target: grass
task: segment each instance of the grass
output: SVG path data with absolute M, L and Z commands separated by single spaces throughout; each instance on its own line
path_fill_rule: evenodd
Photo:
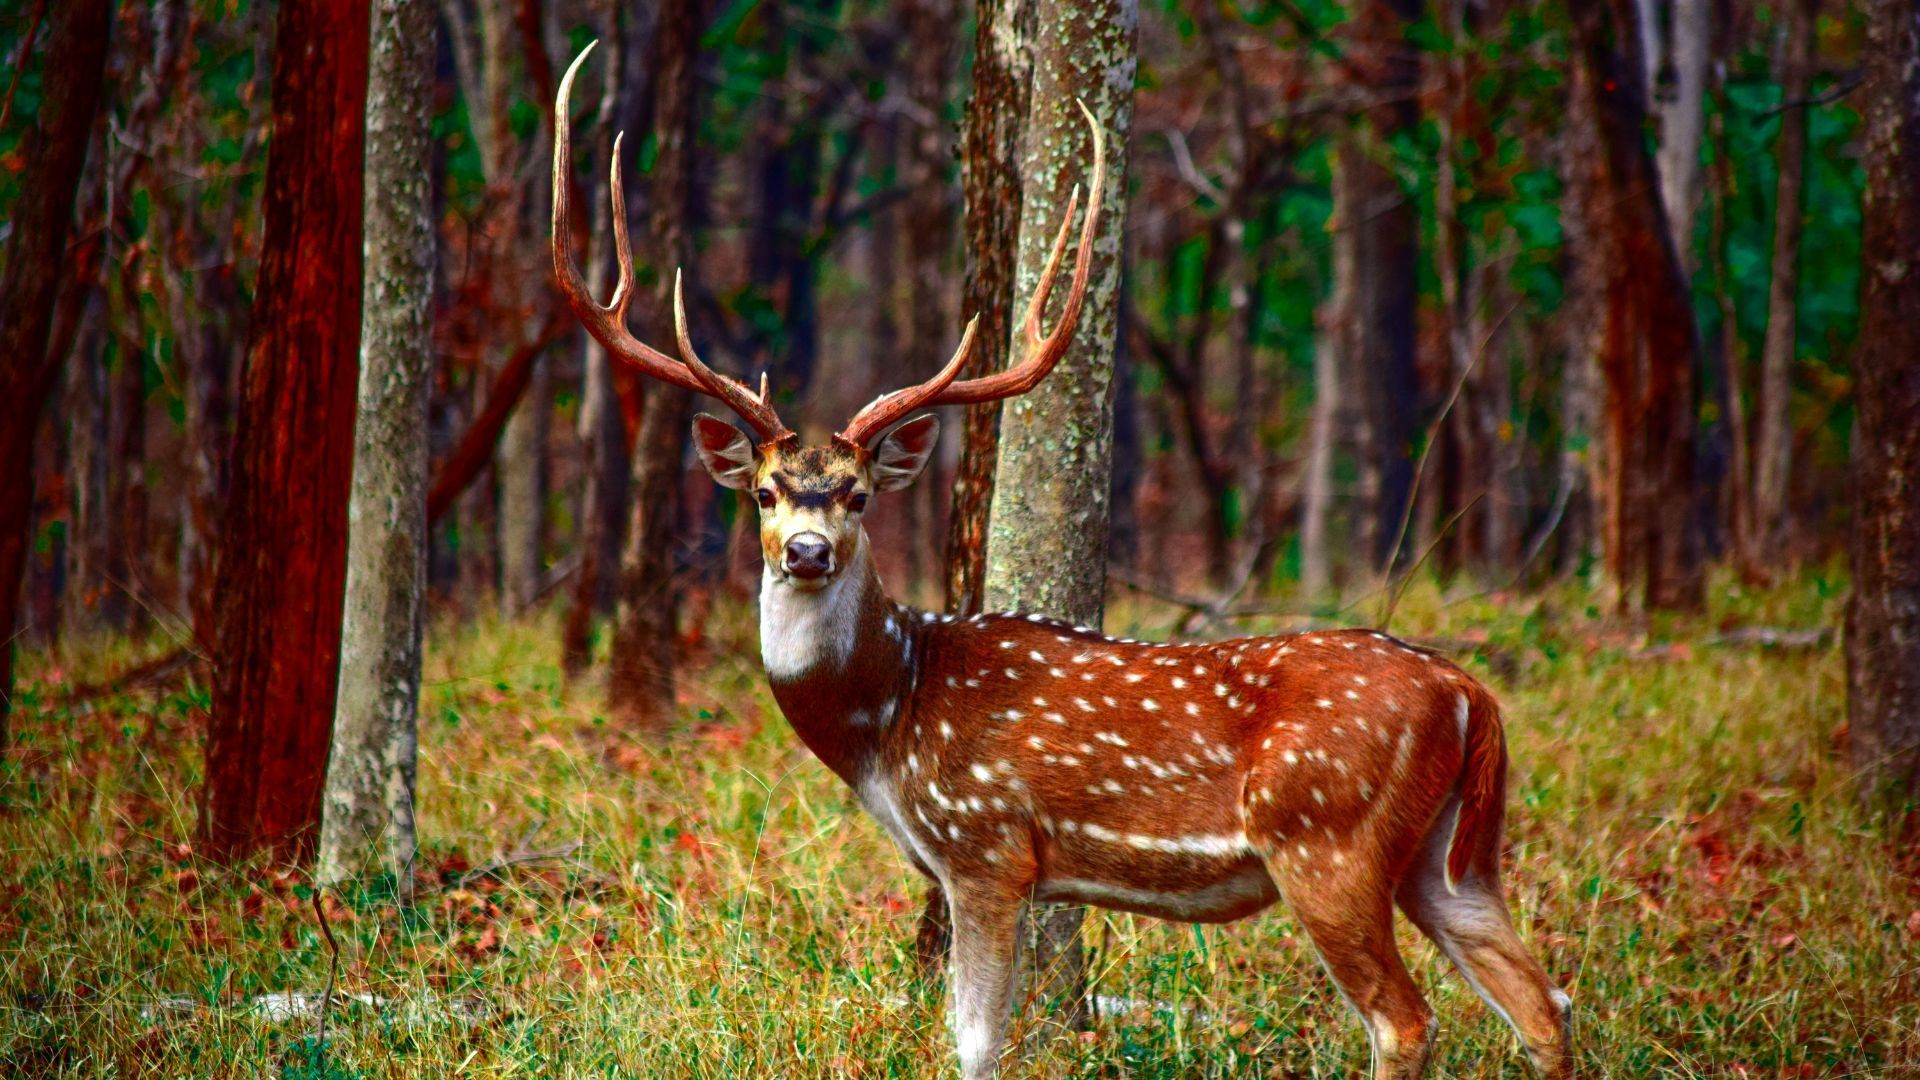
M 337 1002 L 323 1048 L 311 1017 L 274 1021 L 250 1007 L 257 995 L 325 986 L 330 956 L 300 874 L 266 865 L 221 869 L 191 847 L 206 689 L 67 707 L 58 688 L 125 664 L 127 642 L 29 658 L 0 801 L 0 1075 L 577 1076 L 943 1077 L 953 1070 L 939 990 L 915 990 L 911 948 L 921 889 L 882 833 L 784 728 L 761 680 L 750 610 L 719 605 L 684 689 L 684 731 L 662 747 L 615 729 L 599 714 L 600 690 L 562 681 L 556 617 L 437 626 L 430 639 L 421 725 L 421 902 L 402 912 L 378 884 L 326 894 L 342 992 L 388 998 L 385 1008 Z M 1505 700 L 1511 745 L 1509 885 L 1522 933 L 1574 998 L 1583 1070 L 1606 1076 L 1843 1076 L 1920 1074 L 1920 857 L 1853 802 L 1843 753 L 1844 659 L 1837 648 L 1782 651 L 1708 644 L 1715 629 L 1738 624 L 1839 627 L 1844 587 L 1814 575 L 1781 590 L 1749 595 L 1723 585 L 1707 615 L 1630 626 L 1602 617 L 1582 590 L 1447 601 L 1432 584 L 1415 588 L 1394 620 L 1397 633 L 1453 643 Z M 1048 1042 L 1022 1069 L 1049 1076 L 1346 1076 L 1366 1067 L 1365 1041 L 1281 908 L 1230 927 L 1196 928 L 1097 912 L 1087 922 L 1097 992 L 1172 1006 L 1105 1018 L 1082 1036 Z M 1410 962 L 1441 1016 L 1438 1076 L 1525 1076 L 1511 1036 L 1423 941 L 1402 928 Z M 530 848 L 580 844 L 569 856 L 470 874 L 513 848 L 538 823 Z M 1164 634 L 1173 615 L 1141 601 L 1117 608 L 1110 630 Z

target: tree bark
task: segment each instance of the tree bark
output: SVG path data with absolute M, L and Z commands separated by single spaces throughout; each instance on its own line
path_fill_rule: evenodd
M 1302 590 L 1310 599 L 1327 594 L 1333 583 L 1330 526 L 1334 503 L 1333 470 L 1341 418 L 1350 410 L 1344 399 L 1342 372 L 1354 366 L 1353 307 L 1357 283 L 1354 188 L 1341 180 L 1342 158 L 1337 154 L 1332 157 L 1334 206 L 1328 226 L 1331 232 L 1331 289 L 1316 313 L 1316 339 L 1313 359 L 1314 396 L 1309 423 L 1309 441 L 1302 496 Z
M 1016 245 L 1023 201 L 1020 152 L 1031 97 L 1030 14 L 1026 0 L 980 0 L 976 7 L 975 60 L 963 134 L 962 181 L 966 210 L 965 221 L 967 266 L 963 310 L 979 320 L 973 355 L 958 377 L 967 380 L 1004 369 L 1010 354 L 1013 331 L 1013 289 Z M 954 478 L 946 552 L 946 611 L 964 616 L 982 611 L 985 594 L 988 522 L 994 495 L 1001 409 L 996 403 L 965 407 L 961 454 Z
M 1343 224 L 1354 232 L 1353 354 L 1348 358 L 1357 405 L 1361 486 L 1364 505 L 1360 543 L 1375 571 L 1385 570 L 1393 558 L 1412 495 L 1413 455 L 1420 390 L 1416 366 L 1418 212 L 1389 163 L 1390 143 L 1418 122 L 1418 108 L 1411 94 L 1419 79 L 1417 55 L 1406 38 L 1407 27 L 1420 16 L 1420 0 L 1371 0 L 1360 13 L 1354 59 L 1368 73 L 1371 84 L 1392 92 L 1394 100 L 1374 107 L 1338 141 L 1336 178 L 1352 187 L 1348 197 L 1354 215 Z
M 479 8 L 482 40 L 484 123 L 490 137 L 483 143 L 483 169 L 493 210 L 488 228 L 489 285 L 496 314 L 518 319 L 531 299 L 529 283 L 543 281 L 544 267 L 522 266 L 520 253 L 534 250 L 529 224 L 545 220 L 546 215 L 533 213 L 536 189 L 527 181 L 538 173 L 521 170 L 521 146 L 512 129 L 511 118 L 522 70 L 519 57 L 543 57 L 544 44 L 518 16 L 514 0 L 483 0 Z M 497 489 L 495 525 L 501 598 L 505 611 L 519 612 L 531 604 L 542 576 L 551 384 L 543 349 L 532 357 L 518 406 L 508 411 L 492 460 Z
M 1914 488 L 1920 475 L 1920 320 L 1920 288 L 1916 288 L 1916 253 L 1920 253 L 1920 1 L 1874 0 L 1868 6 L 1864 142 L 1866 190 L 1863 213 L 1861 337 L 1855 360 L 1857 421 L 1853 473 L 1856 514 L 1850 551 L 1853 591 L 1847 614 L 1848 707 L 1852 758 L 1864 796 L 1911 800 L 1920 789 L 1920 501 Z
M 1657 169 L 1644 141 L 1646 98 L 1639 67 L 1625 50 L 1638 40 L 1636 11 L 1627 0 L 1581 7 L 1575 21 L 1581 63 L 1588 69 L 1580 85 L 1588 96 L 1600 154 L 1589 162 L 1580 197 L 1587 201 L 1582 211 L 1596 232 L 1598 270 L 1604 277 L 1605 329 L 1598 360 L 1605 384 L 1606 456 L 1604 540 L 1608 573 L 1624 607 L 1638 588 L 1648 608 L 1694 607 L 1703 599 L 1704 575 L 1699 549 L 1694 481 L 1696 372 L 1699 345 L 1686 282 L 1660 200 Z
M 563 633 L 561 666 L 570 679 L 587 671 L 591 658 L 591 631 L 595 613 L 611 610 L 617 596 L 614 586 L 620 555 L 621 525 L 628 504 L 630 452 L 610 357 L 592 336 L 582 333 L 582 390 L 578 431 L 587 453 L 587 476 L 579 544 L 582 561 Z M 628 110 L 631 99 L 622 89 L 629 32 L 622 6 L 607 3 L 604 64 L 605 70 L 594 141 L 601 162 L 612 159 L 614 128 Z M 612 265 L 611 204 L 604 179 L 589 185 L 588 203 L 592 208 L 587 277 L 593 295 L 606 296 Z
M 943 366 L 955 344 L 958 325 L 952 316 L 947 264 L 953 230 L 948 171 L 953 158 L 951 131 L 945 115 L 958 22 L 956 0 L 911 0 L 903 12 L 908 44 L 907 85 L 916 112 L 906 118 L 905 176 L 908 187 L 904 252 L 911 296 L 906 344 L 909 376 L 916 379 L 929 377 Z M 913 580 L 944 583 L 942 544 L 935 531 L 943 485 L 922 481 L 904 492 L 913 526 L 908 537 Z
M 673 578 L 673 543 L 689 395 L 678 388 L 656 382 L 648 386 L 633 472 L 631 519 L 624 553 L 609 682 L 609 709 L 626 724 L 650 732 L 664 729 L 675 715 L 676 630 L 678 598 Z M 660 9 L 652 62 L 657 77 L 653 123 L 657 158 L 649 183 L 649 239 L 661 266 L 685 266 L 691 251 L 685 224 L 691 196 L 693 116 L 697 72 L 699 19 L 695 0 L 667 0 Z M 660 274 L 645 306 L 650 326 L 672 326 L 672 274 Z
M 1777 151 L 1774 229 L 1766 328 L 1761 357 L 1761 379 L 1754 436 L 1752 512 L 1753 542 L 1748 546 L 1758 566 L 1777 572 L 1785 555 L 1793 436 L 1790 411 L 1792 370 L 1795 354 L 1805 161 L 1809 106 L 1800 103 L 1807 97 L 1813 71 L 1818 0 L 1789 0 L 1783 6 L 1787 36 L 1781 73 L 1784 110 Z
M 337 881 L 377 867 L 391 874 L 398 896 L 409 899 L 416 842 L 413 803 L 426 569 L 427 416 L 433 364 L 431 309 L 436 241 L 430 177 L 418 167 L 430 152 L 436 21 L 433 0 L 375 0 L 366 118 L 366 261 L 345 599 L 337 698 L 319 845 L 318 880 Z
M 1113 380 L 1129 142 L 1137 52 L 1137 9 L 1123 0 L 1067 0 L 1041 9 L 1034 40 L 1031 100 L 1022 152 L 1023 193 L 1018 246 L 1017 293 L 1031 296 L 1073 186 L 1083 181 L 1090 158 L 1088 136 L 1074 100 L 1083 99 L 1105 131 L 1109 147 L 1103 212 L 1088 292 L 1073 343 L 1049 377 L 1044 391 L 1005 401 L 990 523 L 986 597 L 987 606 L 1041 612 L 1084 625 L 1100 625 L 1104 605 L 1110 490 Z M 1032 971 L 1041 977 L 1039 996 L 1063 1007 L 1069 1025 L 1085 1018 L 1085 967 L 1077 932 L 1084 911 L 1071 906 L 1042 906 L 1033 913 Z
M 111 0 L 75 0 L 55 6 L 51 17 L 38 122 L 26 133 L 20 148 L 27 168 L 12 216 L 13 226 L 0 285 L 0 401 L 8 402 L 14 416 L 0 428 L 0 636 L 0 751 L 6 747 L 14 687 L 14 641 L 33 510 L 34 442 L 40 414 L 56 380 L 61 358 L 50 354 L 48 344 L 75 196 L 100 95 L 113 6 Z
M 274 126 L 264 194 L 265 233 L 252 323 L 253 339 L 242 375 L 232 479 L 216 581 L 218 647 L 200 824 L 212 851 L 235 858 L 262 849 L 300 859 L 313 851 L 338 674 L 360 320 L 363 158 L 369 10 L 364 0 L 288 0 L 280 9 L 272 93 Z
M 1690 275 L 1694 265 L 1694 220 L 1703 189 L 1701 154 L 1705 123 L 1705 103 L 1711 60 L 1711 0 L 1673 0 L 1671 12 L 1672 30 L 1669 46 L 1674 80 L 1673 98 L 1660 106 L 1660 134 L 1658 159 L 1662 196 L 1672 238 L 1684 271 Z

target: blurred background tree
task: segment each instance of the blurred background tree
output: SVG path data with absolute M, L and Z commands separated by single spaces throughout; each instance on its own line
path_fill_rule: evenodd
M 1094 344 L 1113 348 L 1107 554 L 1108 585 L 1178 598 L 1209 633 L 1256 607 L 1375 619 L 1407 574 L 1436 573 L 1458 590 L 1520 589 L 1571 576 L 1598 587 L 1624 618 L 1700 603 L 1708 567 L 1725 560 L 1755 579 L 1841 558 L 1857 520 L 1847 498 L 1858 366 L 1897 320 L 1862 323 L 1868 5 L 1858 0 L 1569 4 L 1551 0 L 1155 0 L 1139 11 L 1131 126 L 1116 126 L 1112 306 Z M 425 510 L 427 609 L 458 619 L 561 605 L 569 670 L 607 685 L 619 722 L 665 731 L 676 716 L 675 668 L 704 661 L 704 613 L 755 588 L 752 508 L 709 484 L 685 455 L 680 402 L 609 363 L 555 307 L 544 237 L 556 72 L 590 38 L 603 44 L 575 96 L 577 241 L 605 297 L 610 245 L 605 170 L 620 140 L 643 296 L 634 330 L 657 342 L 671 332 L 658 298 L 684 264 L 693 334 L 712 363 L 737 377 L 766 373 L 783 410 L 818 434 L 881 390 L 927 374 L 978 311 L 997 367 L 1009 336 L 1016 236 L 1032 181 L 1021 154 L 1035 100 L 1042 2 L 438 0 L 426 177 L 434 232 Z M 252 392 L 262 364 L 296 365 L 343 321 L 288 335 L 270 269 L 297 235 L 275 213 L 273 156 L 298 144 L 269 82 L 301 7 L 290 0 L 154 0 L 113 10 L 98 120 L 74 121 L 77 69 L 56 57 L 73 5 L 16 4 L 0 20 L 0 53 L 13 61 L 0 117 L 0 214 L 6 221 L 7 280 L 52 280 L 45 333 L 10 349 L 7 370 L 44 371 L 7 422 L 13 648 L 74 648 L 106 632 L 152 638 L 155 672 L 212 659 L 220 686 L 243 677 L 241 633 L 215 583 L 243 572 L 220 551 L 291 584 L 293 529 L 259 513 L 261 431 L 302 455 L 351 444 L 351 410 L 267 420 Z M 999 419 L 987 409 L 951 417 L 927 492 L 874 519 L 875 550 L 895 591 L 965 612 L 984 602 L 993 507 L 1034 493 L 993 489 Z M 56 188 L 74 197 L 71 234 L 49 241 L 44 140 L 56 122 L 85 158 Z M 259 636 L 262 662 L 313 667 L 311 710 L 333 692 L 331 647 Z

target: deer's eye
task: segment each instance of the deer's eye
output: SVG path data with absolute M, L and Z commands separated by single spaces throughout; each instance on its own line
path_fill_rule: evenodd
M 863 513 L 867 505 L 869 495 L 865 492 L 856 492 L 850 498 L 848 504 L 851 513 Z
M 764 509 L 772 509 L 776 503 L 776 498 L 774 492 L 766 488 L 760 488 L 755 491 L 755 497 L 759 506 Z

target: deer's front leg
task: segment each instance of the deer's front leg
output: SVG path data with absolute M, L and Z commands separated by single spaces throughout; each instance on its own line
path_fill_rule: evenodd
M 994 1075 L 1005 1042 L 1017 958 L 1020 900 L 958 885 L 948 895 L 952 934 L 951 964 L 953 993 L 951 1019 L 963 1076 L 968 1080 L 983 1080 Z

